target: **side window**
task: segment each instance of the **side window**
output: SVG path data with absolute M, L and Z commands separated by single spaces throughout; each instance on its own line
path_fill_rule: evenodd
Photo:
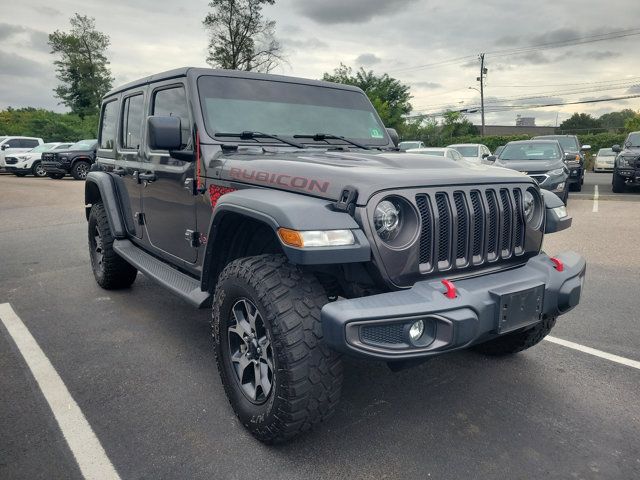
M 175 116 L 181 118 L 182 144 L 182 148 L 188 148 L 191 144 L 191 127 L 188 104 L 184 87 L 175 87 L 161 90 L 155 92 L 153 104 L 153 115 L 164 116 Z
M 19 139 L 10 139 L 5 143 L 8 147 L 6 148 L 22 148 L 21 145 L 21 140 Z
M 125 149 L 138 149 L 141 142 L 142 127 L 144 98 L 142 93 L 125 99 L 123 105 L 123 109 L 121 135 L 121 146 Z
M 101 120 L 101 124 L 99 144 L 99 148 L 104 149 L 113 149 L 115 143 L 117 116 L 117 101 L 112 101 L 103 105 Z
M 21 142 L 21 147 L 24 148 L 33 148 L 38 147 L 39 143 L 37 140 L 31 139 L 22 139 Z

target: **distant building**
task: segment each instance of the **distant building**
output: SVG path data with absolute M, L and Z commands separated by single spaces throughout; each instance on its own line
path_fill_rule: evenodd
M 536 126 L 535 121 L 535 117 L 524 117 L 518 114 L 516 118 L 516 120 L 515 125 L 521 127 L 534 127 Z

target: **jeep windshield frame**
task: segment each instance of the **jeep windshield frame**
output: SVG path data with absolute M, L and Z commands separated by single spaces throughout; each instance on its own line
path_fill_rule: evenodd
M 377 113 L 364 93 L 352 89 L 268 79 L 203 75 L 197 78 L 198 93 L 206 134 L 224 143 L 235 142 L 242 143 L 242 137 L 222 137 L 220 133 L 240 134 L 245 131 L 266 132 L 277 137 L 293 139 L 298 135 L 307 135 L 311 132 L 330 132 L 335 141 L 374 147 L 385 147 L 391 143 L 385 128 Z M 300 143 L 310 146 L 333 146 L 341 143 L 330 143 L 319 137 L 310 136 Z

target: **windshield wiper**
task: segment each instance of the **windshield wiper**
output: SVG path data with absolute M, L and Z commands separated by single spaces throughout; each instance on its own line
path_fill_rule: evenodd
M 293 138 L 309 138 L 315 141 L 325 141 L 328 139 L 334 139 L 343 141 L 359 148 L 367 150 L 371 150 L 371 148 L 358 142 L 354 141 L 342 136 L 338 136 L 333 134 L 321 133 L 314 134 L 306 134 L 294 135 Z
M 255 139 L 262 138 L 274 139 L 289 145 L 297 148 L 304 149 L 305 146 L 297 142 L 285 139 L 277 135 L 264 133 L 260 132 L 250 131 L 244 131 L 240 133 L 217 133 L 213 136 L 218 137 L 236 137 L 242 140 L 251 140 Z

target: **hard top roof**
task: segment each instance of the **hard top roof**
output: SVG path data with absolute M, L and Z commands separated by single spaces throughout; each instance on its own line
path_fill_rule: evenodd
M 241 78 L 276 81 L 336 88 L 361 92 L 360 88 L 352 86 L 330 82 L 288 76 L 242 71 L 192 67 L 183 67 L 148 76 L 128 83 L 115 88 L 108 92 L 104 97 L 108 97 L 124 91 L 137 87 L 160 81 L 184 77 L 198 77 L 203 75 Z

